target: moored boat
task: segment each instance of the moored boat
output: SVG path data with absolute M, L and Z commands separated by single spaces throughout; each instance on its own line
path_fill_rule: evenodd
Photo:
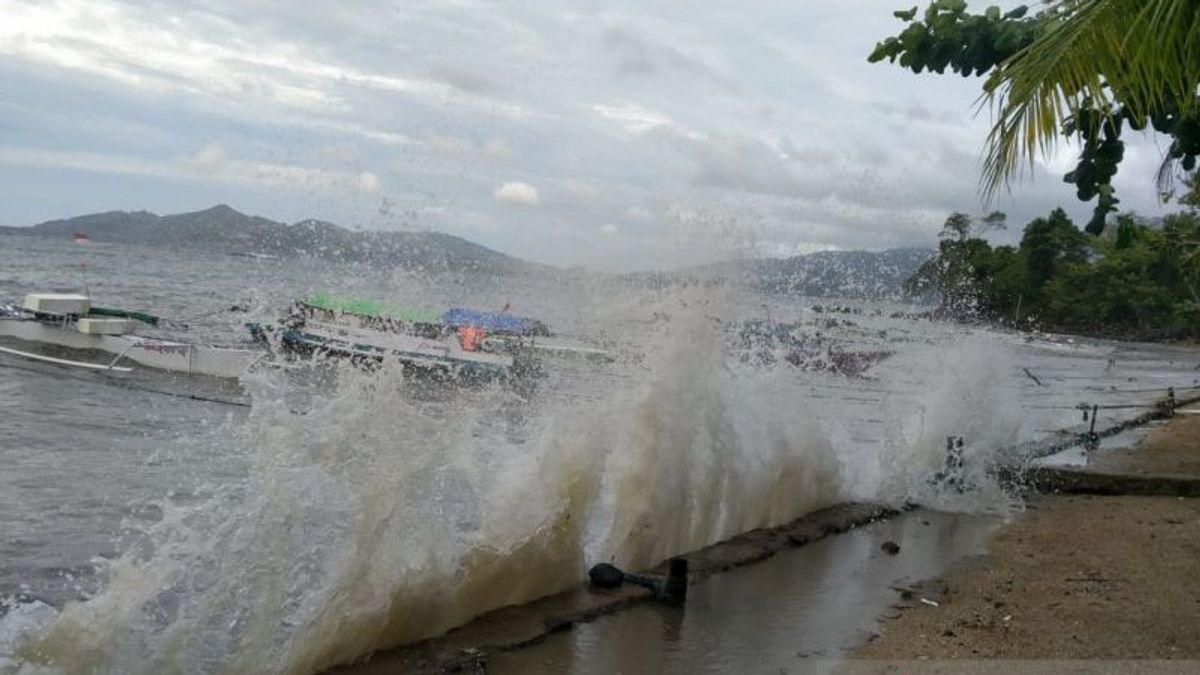
M 177 373 L 225 378 L 242 376 L 264 353 L 256 350 L 201 345 L 136 334 L 139 325 L 157 325 L 158 318 L 147 313 L 92 306 L 90 296 L 76 294 L 29 293 L 21 305 L 0 303 L 0 336 L 42 345 L 51 345 L 76 350 L 94 350 L 114 355 L 106 364 L 46 357 L 32 352 L 5 347 L 5 353 L 78 367 L 119 372 L 128 370 L 123 364 L 134 364 Z
M 488 312 L 462 308 L 452 308 L 443 312 L 421 307 L 390 307 L 373 301 L 336 299 L 326 295 L 295 303 L 293 311 L 276 325 L 253 322 L 246 325 L 253 336 L 274 350 L 292 355 L 344 358 L 369 368 L 387 361 L 396 361 L 405 369 L 458 379 L 495 379 L 526 378 L 542 373 L 543 357 L 609 358 L 607 351 L 553 337 L 545 324 L 538 320 L 505 312 Z

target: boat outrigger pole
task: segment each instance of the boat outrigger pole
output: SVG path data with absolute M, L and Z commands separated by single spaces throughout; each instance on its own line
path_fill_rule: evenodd
M 57 358 L 18 350 L 4 347 L 0 347 L 0 353 L 8 354 L 36 361 L 93 370 L 117 372 L 125 373 L 132 372 L 132 368 L 115 366 L 115 360 L 109 364 L 97 364 Z

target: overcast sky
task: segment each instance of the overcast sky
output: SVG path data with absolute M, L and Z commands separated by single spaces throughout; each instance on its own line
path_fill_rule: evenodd
M 140 2 L 81 0 L 0 0 L 0 224 L 21 225 L 113 208 L 173 213 L 225 203 L 247 212 L 289 222 L 312 217 L 367 229 L 432 229 L 450 232 L 540 262 L 622 269 L 666 266 L 726 255 L 781 255 L 818 250 L 932 245 L 941 223 L 952 209 L 979 214 L 978 159 L 989 119 L 972 115 L 980 81 L 953 76 L 924 76 L 864 60 L 876 41 L 904 27 L 890 13 L 905 2 L 881 0 L 703 2 L 676 0 L 582 2 L 439 0 L 320 2 L 313 0 L 152 0 Z M 1060 180 L 1076 151 L 1068 147 L 996 206 L 1010 213 L 1011 238 L 1028 219 L 1061 204 L 1081 221 L 1090 212 Z M 1117 182 L 1123 207 L 1158 214 L 1152 182 L 1162 141 L 1148 138 L 1131 145 Z

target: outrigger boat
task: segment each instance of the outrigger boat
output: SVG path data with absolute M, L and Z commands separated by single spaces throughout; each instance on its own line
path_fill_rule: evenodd
M 0 336 L 43 345 L 51 345 L 79 350 L 95 350 L 115 355 L 108 363 L 95 363 L 55 357 L 0 345 L 0 353 L 40 361 L 94 370 L 128 372 L 133 369 L 117 364 L 126 362 L 178 373 L 233 379 L 243 374 L 264 355 L 262 351 L 225 347 L 205 346 L 134 334 L 139 325 L 158 326 L 158 317 L 140 312 L 91 306 L 91 298 L 85 295 L 52 293 L 29 293 L 21 305 L 0 303 Z
M 288 355 L 333 357 L 370 368 L 391 360 L 414 372 L 461 380 L 487 380 L 530 377 L 542 373 L 542 358 L 549 356 L 609 360 L 609 352 L 554 337 L 541 321 L 504 312 L 485 312 L 457 307 L 441 312 L 424 308 L 391 308 L 372 301 L 336 299 L 323 294 L 308 300 L 296 302 L 292 312 L 276 325 L 254 322 L 246 324 L 252 336 L 273 350 Z

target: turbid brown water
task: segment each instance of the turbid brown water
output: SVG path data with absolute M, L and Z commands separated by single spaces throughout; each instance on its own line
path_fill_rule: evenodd
M 918 510 L 775 555 L 763 562 L 712 576 L 692 585 L 684 609 L 648 603 L 555 634 L 539 644 L 493 657 L 487 664 L 487 673 L 542 673 L 605 674 L 676 673 L 767 673 L 829 671 L 843 651 L 859 644 L 876 629 L 877 622 L 909 584 L 938 575 L 956 562 L 981 553 L 987 535 L 999 521 L 995 517 L 950 514 Z M 884 541 L 898 542 L 901 551 L 893 556 L 881 548 Z

